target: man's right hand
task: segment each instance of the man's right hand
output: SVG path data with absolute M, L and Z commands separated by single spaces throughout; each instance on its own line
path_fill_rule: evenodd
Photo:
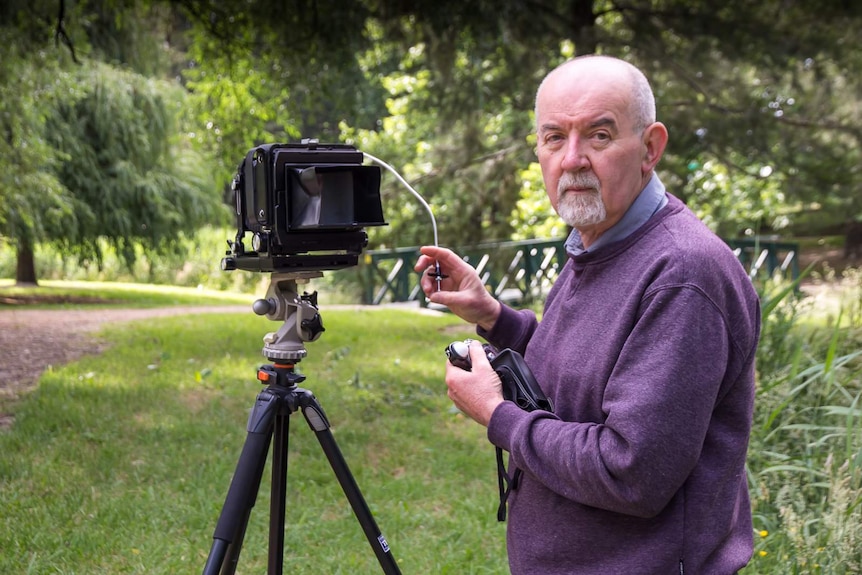
M 486 289 L 474 268 L 465 262 L 456 254 L 448 249 L 431 246 L 424 246 L 414 268 L 418 272 L 424 272 L 419 283 L 430 302 L 444 306 L 467 322 L 476 324 L 483 329 L 490 330 L 499 316 L 501 305 Z M 439 263 L 441 273 L 446 276 L 439 283 L 440 291 L 437 291 L 438 283 L 435 274 L 435 263 Z

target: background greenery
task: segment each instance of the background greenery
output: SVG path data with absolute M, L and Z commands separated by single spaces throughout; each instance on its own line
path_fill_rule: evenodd
M 254 298 L 247 294 L 214 290 L 200 287 L 192 289 L 173 286 L 111 281 L 95 281 L 45 280 L 38 288 L 17 286 L 10 280 L 0 280 L 0 298 L 1 310 L 30 309 L 75 309 L 84 304 L 90 309 L 166 307 L 175 306 L 213 306 L 244 305 L 251 306 Z
M 531 117 L 535 88 L 548 69 L 574 54 L 603 53 L 628 59 L 648 72 L 658 99 L 659 116 L 672 134 L 659 174 L 711 227 L 724 236 L 771 233 L 840 238 L 834 245 L 851 247 L 860 218 L 862 51 L 857 50 L 862 4 L 840 0 L 744 1 L 659 0 L 457 0 L 302 0 L 286 4 L 250 0 L 8 0 L 0 6 L 0 276 L 29 282 L 44 278 L 155 282 L 255 292 L 262 277 L 216 270 L 231 231 L 227 183 L 246 150 L 259 143 L 312 137 L 350 142 L 394 165 L 429 200 L 437 216 L 442 244 L 456 247 L 493 240 L 553 237 L 565 233 L 548 207 L 532 152 Z M 249 315 L 162 320 L 104 332 L 118 343 L 105 355 L 48 372 L 35 392 L 16 405 L 16 426 L 0 435 L 0 571 L 18 573 L 199 572 L 238 451 L 266 321 Z M 453 319 L 400 312 L 326 312 L 327 332 L 302 365 L 336 426 L 337 437 L 406 573 L 504 573 L 503 529 L 495 521 L 493 455 L 479 428 L 451 411 L 441 389 L 443 345 L 468 334 Z M 841 278 L 846 300 L 823 311 L 781 284 L 762 286 L 766 319 L 760 353 L 757 411 L 749 464 L 758 546 L 748 573 L 853 573 L 862 569 L 860 277 L 852 268 Z M 306 433 L 292 443 L 289 564 L 298 571 L 375 572 L 370 554 L 313 442 Z M 425 244 L 431 236 L 426 213 L 385 175 L 382 193 L 389 227 L 371 230 L 371 248 Z M 351 299 L 350 270 L 324 277 L 325 303 Z M 259 508 L 242 562 L 259 569 L 265 552 Z M 188 300 L 139 296 L 151 305 Z
M 226 185 L 247 150 L 258 143 L 312 137 L 348 141 L 397 167 L 425 195 L 439 218 L 442 244 L 454 246 L 517 238 L 558 236 L 564 233 L 546 203 L 534 161 L 531 138 L 533 94 L 548 69 L 574 54 L 603 53 L 628 59 L 645 70 L 655 87 L 660 118 L 669 126 L 672 141 L 659 170 L 666 183 L 723 236 L 762 233 L 842 234 L 860 221 L 862 55 L 855 47 L 862 18 L 862 5 L 856 2 L 809 0 L 715 3 L 708 0 L 496 0 L 492 1 L 304 0 L 283 5 L 255 0 L 90 0 L 79 2 L 9 0 L 0 9 L 0 236 L 14 251 L 18 280 L 38 280 L 31 252 L 48 243 L 92 266 L 104 265 L 104 247 L 111 244 L 121 263 L 133 265 L 141 255 L 180 253 L 200 225 L 229 226 Z M 389 177 L 382 189 L 388 227 L 371 230 L 371 247 L 400 247 L 430 242 L 427 214 Z
M 758 543 L 752 563 L 745 573 L 851 574 L 862 569 L 862 395 L 862 291 L 858 270 L 853 270 L 843 283 L 843 300 L 831 301 L 815 298 L 800 298 L 792 285 L 771 285 L 762 290 L 764 321 L 758 356 L 758 385 L 748 466 Z

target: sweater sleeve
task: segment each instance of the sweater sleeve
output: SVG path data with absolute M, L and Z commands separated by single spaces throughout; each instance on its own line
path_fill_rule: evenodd
M 531 310 L 517 310 L 502 304 L 500 315 L 491 330 L 483 330 L 477 326 L 477 334 L 499 349 L 509 348 L 523 354 L 530 339 L 538 324 L 536 316 Z
M 728 359 L 732 345 L 724 313 L 698 289 L 680 285 L 653 294 L 623 347 L 602 395 L 603 422 L 562 421 L 551 414 L 540 412 L 525 413 L 507 401 L 496 409 L 489 424 L 488 437 L 492 443 L 510 452 L 514 464 L 558 494 L 585 505 L 642 517 L 652 517 L 662 510 L 685 481 L 705 448 L 705 437 L 724 381 L 728 379 Z

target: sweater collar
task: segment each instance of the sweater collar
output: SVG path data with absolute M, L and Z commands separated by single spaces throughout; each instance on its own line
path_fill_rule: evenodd
M 579 256 L 586 253 L 591 253 L 604 246 L 624 239 L 643 225 L 656 213 L 668 203 L 665 187 L 657 174 L 653 173 L 652 177 L 621 219 L 604 233 L 588 248 L 584 248 L 581 236 L 577 229 L 573 229 L 565 243 L 566 250 L 572 256 Z

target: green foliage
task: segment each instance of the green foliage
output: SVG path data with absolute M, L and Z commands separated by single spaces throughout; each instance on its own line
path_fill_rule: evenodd
M 290 95 L 289 85 L 272 82 L 269 68 L 278 69 L 278 62 L 266 62 L 266 58 L 256 59 L 229 58 L 215 54 L 207 58 L 202 53 L 194 60 L 205 61 L 207 66 L 195 65 L 184 72 L 185 82 L 190 93 L 188 113 L 194 114 L 188 123 L 198 128 L 189 135 L 199 144 L 213 151 L 217 166 L 217 181 L 222 184 L 229 182 L 247 151 L 255 145 L 264 142 L 299 138 L 299 130 L 281 105 Z
M 134 263 L 137 245 L 147 252 L 164 252 L 177 246 L 177 238 L 216 218 L 218 200 L 212 192 L 214 185 L 202 158 L 187 141 L 177 137 L 175 120 L 182 98 L 175 86 L 103 65 L 94 63 L 69 74 L 68 82 L 81 87 L 79 96 L 56 99 L 46 123 L 46 138 L 64 159 L 54 169 L 74 200 L 73 216 L 43 231 L 45 237 L 83 258 L 101 262 L 100 237 L 110 241 L 125 263 Z
M 183 81 L 191 95 L 189 111 L 195 139 L 214 152 L 219 184 L 227 183 L 250 148 L 260 143 L 315 138 L 330 142 L 338 137 L 338 121 L 347 120 L 353 125 L 374 125 L 382 108 L 378 85 L 363 78 L 354 54 L 362 52 L 367 43 L 362 33 L 368 10 L 360 3 L 345 3 L 333 0 L 315 2 L 303 8 L 271 3 L 234 1 L 182 6 L 180 10 L 190 21 L 192 28 L 188 34 L 187 65 L 182 72 Z
M 736 15 L 724 12 L 709 25 L 717 27 L 700 37 L 693 36 L 701 23 L 696 11 L 688 16 L 691 31 L 664 43 L 664 56 L 644 63 L 656 89 L 660 118 L 668 124 L 671 137 L 663 169 L 673 175 L 667 179 L 685 199 L 702 206 L 710 195 L 719 198 L 720 210 L 711 211 L 715 227 L 736 234 L 748 228 L 781 230 L 797 222 L 824 227 L 853 219 L 862 210 L 855 192 L 859 185 L 859 113 L 856 104 L 860 90 L 857 70 L 861 62 L 856 54 L 843 48 L 856 33 L 859 12 L 849 11 L 843 18 L 830 11 L 808 18 L 817 25 L 803 25 L 807 33 L 784 32 L 801 27 L 792 23 L 813 6 L 796 4 L 797 10 L 778 11 L 769 2 Z M 741 35 L 754 34 L 750 24 L 763 20 L 762 31 L 742 48 L 730 40 Z
M 0 235 L 36 241 L 44 230 L 56 225 L 72 213 L 72 201 L 65 187 L 51 169 L 58 156 L 48 141 L 44 130 L 45 111 L 38 103 L 67 95 L 67 89 L 74 89 L 56 78 L 60 67 L 43 53 L 25 54 L 22 49 L 20 32 L 0 26 Z
M 758 358 L 759 378 L 754 425 L 749 453 L 749 469 L 757 544 L 755 556 L 745 573 L 758 574 L 793 573 L 841 575 L 858 572 L 862 565 L 862 412 L 859 405 L 862 398 L 862 323 L 842 321 L 840 313 L 832 326 L 812 325 L 804 321 L 812 313 L 803 309 L 806 303 L 797 292 L 779 283 L 764 288 L 764 323 Z M 860 284 L 845 292 L 851 298 L 843 303 L 851 311 L 859 297 Z
M 177 239 L 206 222 L 224 222 L 210 167 L 188 139 L 179 134 L 178 115 L 183 108 L 183 93 L 176 84 L 154 79 L 89 59 L 82 61 L 82 54 L 96 54 L 116 62 L 133 64 L 151 73 L 160 66 L 154 60 L 138 61 L 136 47 L 155 46 L 150 29 L 141 26 L 135 16 L 143 13 L 143 7 L 109 16 L 116 7 L 111 3 L 72 7 L 56 25 L 57 40 L 78 40 L 68 52 L 33 49 L 53 30 L 49 21 L 35 20 L 25 6 L 15 3 L 5 8 L 19 27 L 0 25 L 0 101 L 0 174 L 0 236 L 15 245 L 32 247 L 35 242 L 51 242 L 83 261 L 102 263 L 101 241 L 109 241 L 126 265 L 132 265 L 139 251 L 150 254 L 164 253 L 177 247 Z M 155 25 L 165 20 L 147 17 L 146 21 Z
M 813 6 L 808 4 L 778 14 L 772 5 L 727 8 L 719 13 L 703 3 L 677 3 L 678 11 L 646 1 L 622 7 L 599 2 L 577 2 L 576 18 L 568 18 L 571 5 L 545 1 L 527 15 L 517 3 L 447 3 L 443 6 L 384 4 L 377 27 L 368 27 L 377 45 L 364 61 L 371 80 L 382 77 L 391 95 L 381 128 L 365 132 L 346 126 L 344 137 L 403 168 L 430 198 L 444 227 L 443 241 L 455 246 L 487 240 L 557 235 L 548 216 L 539 179 L 526 167 L 532 159 L 525 139 L 531 128 L 529 117 L 534 90 L 543 74 L 564 57 L 594 51 L 625 57 L 648 71 L 658 98 L 659 116 L 672 132 L 669 151 L 659 169 L 670 190 L 691 203 L 719 232 L 731 236 L 750 230 L 779 231 L 800 220 L 838 223 L 858 213 L 859 158 L 858 105 L 858 75 L 848 76 L 847 71 L 859 68 L 859 59 L 842 48 L 853 36 L 859 11 L 843 13 L 837 6 L 817 14 L 818 26 L 806 27 L 806 34 L 789 33 Z M 411 206 L 398 202 L 391 212 L 394 227 L 375 231 L 378 243 L 399 246 L 416 243 L 417 215 Z M 400 47 L 403 59 L 394 73 L 388 41 Z M 789 47 L 786 38 L 794 36 L 796 45 Z M 537 26 L 543 34 L 529 34 Z
M 1 146 L 0 225 L 5 238 L 44 237 L 52 229 L 78 254 L 99 259 L 90 237 L 98 219 L 93 203 L 66 187 L 77 180 L 54 177 L 51 167 L 67 163 L 62 146 L 55 148 L 42 128 L 60 107 L 67 118 L 84 101 L 91 111 L 112 109 L 94 98 L 86 72 L 69 70 L 69 59 L 92 71 L 99 60 L 123 70 L 105 74 L 100 86 L 135 86 L 140 93 L 118 97 L 154 119 L 149 137 L 167 136 L 168 144 L 155 145 L 140 157 L 170 148 L 161 173 L 148 172 L 151 190 L 141 184 L 137 157 L 108 166 L 90 162 L 100 171 L 112 170 L 118 187 L 137 188 L 154 210 L 162 210 L 165 200 L 154 188 L 178 187 L 193 205 L 205 205 L 188 187 L 228 196 L 226 185 L 246 151 L 256 143 L 312 137 L 349 140 L 403 172 L 433 205 L 441 227 L 440 241 L 454 247 L 486 241 L 562 234 L 544 201 L 533 163 L 530 114 L 536 86 L 550 68 L 571 55 L 596 52 L 624 57 L 644 69 L 656 89 L 659 118 L 669 126 L 672 139 L 659 171 L 671 191 L 681 196 L 725 236 L 752 229 L 763 233 L 805 227 L 834 228 L 862 216 L 859 98 L 862 58 L 854 46 L 862 16 L 855 3 L 802 1 L 787 5 L 735 2 L 716 8 L 711 2 L 637 0 L 623 5 L 601 1 L 479 2 L 326 1 L 285 5 L 249 0 L 117 3 L 113 0 L 66 3 L 63 21 L 58 20 L 55 2 L 11 0 L 0 7 Z M 430 242 L 427 215 L 392 179 L 384 179 L 384 205 L 390 226 L 373 230 L 371 247 L 396 247 Z M 167 249 L 172 242 L 163 239 L 174 222 L 150 222 L 127 240 L 112 238 L 119 252 L 131 257 L 138 243 L 148 251 Z M 147 211 L 120 203 L 136 194 L 128 192 L 110 206 L 119 229 L 130 230 Z M 164 116 L 140 85 L 144 76 L 157 83 L 171 112 Z M 218 223 L 218 214 L 182 214 L 182 232 L 204 220 Z M 119 113 L 120 118 L 140 122 L 132 113 Z M 81 143 L 66 133 L 63 141 Z
M 744 230 L 748 235 L 759 232 L 762 227 L 776 231 L 782 230 L 789 224 L 787 200 L 784 192 L 783 175 L 773 175 L 770 167 L 764 167 L 758 175 L 753 176 L 743 172 L 730 173 L 726 164 L 710 160 L 702 166 L 694 167 L 689 177 L 686 188 L 689 206 L 701 220 L 718 234 L 730 237 Z
M 474 37 L 468 30 L 458 34 L 450 31 L 448 39 L 455 43 L 446 52 L 430 31 L 420 26 L 408 29 L 413 44 L 404 52 L 396 70 L 381 69 L 380 63 L 391 66 L 393 52 L 402 52 L 398 45 L 382 40 L 361 59 L 368 78 L 381 77 L 389 96 L 386 102 L 388 112 L 379 129 L 365 130 L 342 124 L 342 137 L 391 164 L 418 188 L 434 209 L 445 243 L 454 246 L 494 239 L 507 239 L 511 233 L 510 214 L 516 204 L 519 168 L 530 153 L 525 139 L 530 130 L 531 92 L 518 89 L 501 90 L 513 61 L 525 59 L 520 47 L 476 45 L 489 40 Z M 428 218 L 417 203 L 397 199 L 405 193 L 397 182 L 389 181 L 383 192 L 390 228 L 374 231 L 375 246 L 395 247 L 429 242 Z M 434 67 L 433 62 L 443 57 L 450 64 L 443 70 Z
M 226 250 L 226 239 L 234 235 L 236 230 L 222 227 L 203 226 L 191 236 L 177 238 L 173 249 L 166 253 L 155 254 L 145 251 L 140 245 L 135 248 L 134 264 L 127 265 L 114 247 L 104 239 L 98 239 L 98 250 L 101 255 L 101 266 L 94 261 L 70 259 L 66 251 L 51 245 L 40 245 L 35 252 L 35 262 L 39 277 L 50 280 L 112 281 L 150 283 L 191 287 L 203 287 L 216 290 L 229 290 L 246 293 L 258 292 L 268 276 L 243 272 L 226 273 L 220 269 L 220 262 Z M 0 244 L 0 278 L 15 278 L 16 253 L 11 247 Z
M 533 162 L 521 174 L 521 191 L 516 207 L 512 214 L 513 240 L 527 240 L 535 238 L 555 238 L 566 237 L 570 231 L 556 214 L 547 197 L 539 163 Z
M 157 1 L 145 0 L 121 4 L 114 0 L 90 0 L 67 6 L 75 12 L 67 21 L 72 27 L 75 41 L 80 41 L 81 36 L 86 38 L 86 58 L 103 62 L 132 71 L 146 77 L 162 77 L 167 71 L 180 65 L 184 57 L 163 37 L 172 37 L 182 32 L 182 24 L 176 20 L 170 7 Z
M 149 307 L 246 305 L 250 311 L 253 300 L 250 295 L 202 288 L 179 287 L 172 285 L 88 281 L 46 280 L 37 287 L 20 287 L 0 280 L 0 302 L 10 307 L 0 307 L 3 310 L 12 310 L 19 305 L 31 309 L 77 308 L 85 304 L 89 310 L 98 307 L 144 308 Z

